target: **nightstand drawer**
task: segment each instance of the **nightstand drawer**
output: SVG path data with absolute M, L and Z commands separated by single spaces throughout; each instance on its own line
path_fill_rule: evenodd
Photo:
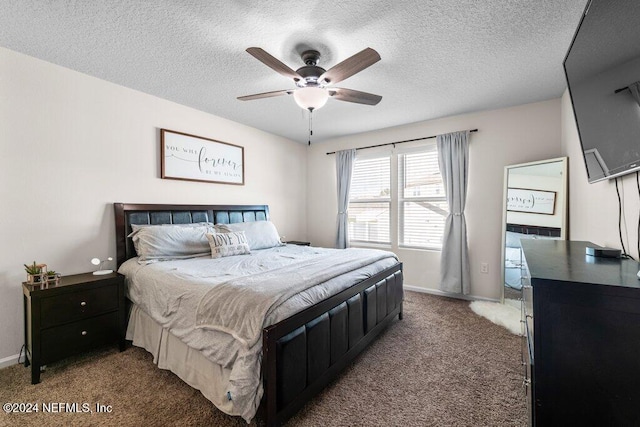
M 91 317 L 106 312 L 118 309 L 118 288 L 115 284 L 111 286 L 106 286 L 58 295 L 46 298 L 42 298 L 41 305 L 41 327 L 45 328 Z
M 41 337 L 42 355 L 42 364 L 53 362 L 74 354 L 115 342 L 119 339 L 119 332 L 118 311 L 113 312 L 81 321 L 51 328 L 42 331 Z

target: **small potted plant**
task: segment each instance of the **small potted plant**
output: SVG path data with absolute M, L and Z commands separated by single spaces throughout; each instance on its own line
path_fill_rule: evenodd
M 60 276 L 60 274 L 55 271 L 51 270 L 50 270 L 46 272 L 47 282 L 48 283 L 57 283 Z
M 24 264 L 25 270 L 27 274 L 27 282 L 30 284 L 40 283 L 42 279 L 42 269 L 41 265 L 39 265 L 34 261 L 32 265 Z

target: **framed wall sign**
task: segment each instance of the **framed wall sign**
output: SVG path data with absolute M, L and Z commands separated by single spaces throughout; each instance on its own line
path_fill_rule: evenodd
M 170 179 L 244 185 L 244 148 L 239 146 L 216 140 L 174 131 L 161 129 L 161 178 Z
M 553 215 L 555 210 L 555 206 L 556 192 L 539 190 L 514 188 L 507 188 L 507 210 L 510 211 L 531 213 Z

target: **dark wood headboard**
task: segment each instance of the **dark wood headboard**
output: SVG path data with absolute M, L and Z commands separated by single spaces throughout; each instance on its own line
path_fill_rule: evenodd
M 156 204 L 136 204 L 114 203 L 117 261 L 118 267 L 127 260 L 137 255 L 130 238 L 126 238 L 132 231 L 131 224 L 181 224 L 199 222 L 210 222 L 216 224 L 222 224 L 265 220 L 269 220 L 269 210 L 268 205 L 178 205 Z

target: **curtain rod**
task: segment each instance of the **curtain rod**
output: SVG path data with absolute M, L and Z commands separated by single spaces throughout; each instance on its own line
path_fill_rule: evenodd
M 356 148 L 356 150 L 366 149 L 371 148 L 393 145 L 409 142 L 419 141 L 421 140 L 432 139 L 437 137 L 437 135 L 433 135 L 435 136 L 431 136 L 418 138 L 406 140 L 387 143 Z M 469 130 L 469 132 L 478 132 L 478 129 L 471 129 L 473 130 Z M 334 154 L 337 152 L 333 151 L 335 152 L 329 152 L 325 154 L 329 155 Z

